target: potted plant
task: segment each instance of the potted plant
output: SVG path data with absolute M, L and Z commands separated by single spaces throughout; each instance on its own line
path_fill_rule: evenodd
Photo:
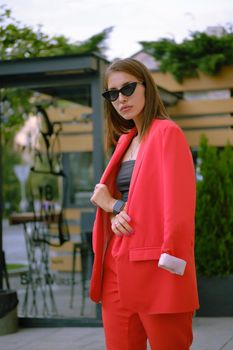
M 201 140 L 197 158 L 200 159 L 200 178 L 197 182 L 196 230 L 196 244 L 195 248 L 198 277 L 198 285 L 200 301 L 200 309 L 197 314 L 201 316 L 233 316 L 233 305 L 232 301 L 233 289 L 233 152 L 232 147 L 228 144 L 222 150 L 208 144 L 207 138 L 204 135 Z

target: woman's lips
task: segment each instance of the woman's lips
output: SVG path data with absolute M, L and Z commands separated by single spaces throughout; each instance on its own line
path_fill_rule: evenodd
M 120 108 L 120 112 L 127 112 L 133 107 L 131 106 L 124 106 Z

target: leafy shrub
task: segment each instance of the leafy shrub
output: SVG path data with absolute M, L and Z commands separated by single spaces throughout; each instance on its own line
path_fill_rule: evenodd
M 230 145 L 225 146 L 223 150 L 218 150 L 216 147 L 208 145 L 208 141 L 206 137 L 202 137 L 200 144 L 198 156 L 201 160 L 200 172 L 203 178 L 197 184 L 196 230 L 196 253 L 197 269 L 200 274 L 207 276 L 223 276 L 233 273 L 233 181 L 233 151 Z
M 222 67 L 228 65 L 233 65 L 233 38 L 231 25 L 229 28 L 224 28 L 222 36 L 210 35 L 204 32 L 195 32 L 191 33 L 190 37 L 185 39 L 181 43 L 177 43 L 174 39 L 170 39 L 164 38 L 157 41 L 153 41 L 147 42 L 143 41 L 139 42 L 142 46 L 144 51 L 153 56 L 156 60 L 160 62 L 160 69 L 164 72 L 170 72 L 178 82 L 182 82 L 184 78 L 194 77 L 198 77 L 198 72 L 199 70 L 209 75 L 217 75 Z

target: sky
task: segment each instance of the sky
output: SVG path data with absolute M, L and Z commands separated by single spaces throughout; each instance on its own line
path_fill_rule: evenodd
M 194 31 L 204 31 L 209 26 L 215 26 L 233 24 L 233 0 L 197 0 L 193 1 L 187 0 L 80 0 L 0 0 L 0 4 L 6 4 L 12 11 L 13 16 L 22 23 L 37 28 L 39 24 L 42 25 L 42 31 L 49 35 L 64 35 L 74 41 L 82 41 L 103 30 L 110 27 L 114 27 L 107 42 L 108 49 L 106 53 L 108 59 L 111 60 L 117 57 L 122 58 L 128 57 L 138 52 L 141 48 L 140 41 L 153 41 L 162 38 L 172 38 L 179 42 L 186 38 Z

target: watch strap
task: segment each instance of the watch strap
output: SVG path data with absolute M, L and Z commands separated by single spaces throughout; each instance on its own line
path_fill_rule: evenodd
M 117 200 L 114 205 L 113 208 L 113 214 L 117 215 L 118 214 L 122 211 L 125 205 L 125 202 L 121 200 Z

